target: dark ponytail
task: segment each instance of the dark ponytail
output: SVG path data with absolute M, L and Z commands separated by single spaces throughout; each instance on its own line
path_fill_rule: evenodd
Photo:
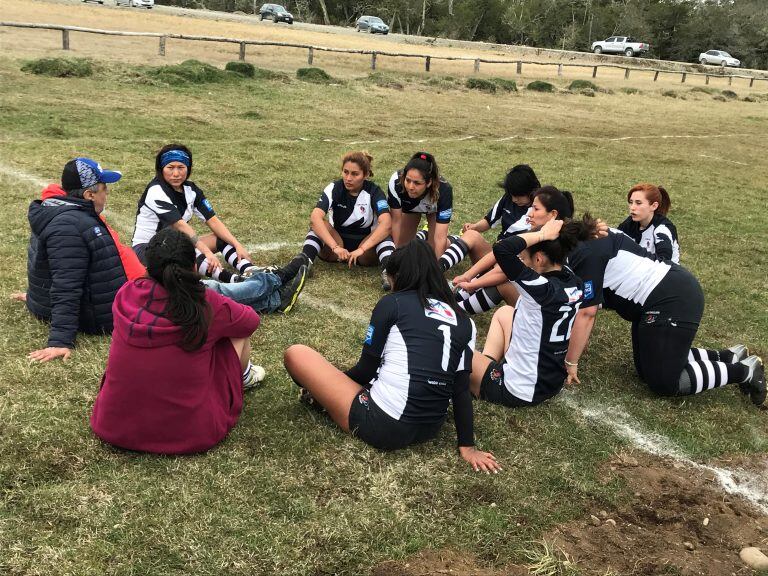
M 200 348 L 206 341 L 211 318 L 211 311 L 205 297 L 205 287 L 200 281 L 200 275 L 194 270 L 195 258 L 195 249 L 190 238 L 183 232 L 167 227 L 156 234 L 150 241 L 146 249 L 147 271 L 148 275 L 164 287 L 168 294 L 168 302 L 162 314 L 182 329 L 182 337 L 179 345 L 183 350 L 191 352 Z
M 439 197 L 440 174 L 438 166 L 433 155 L 426 152 L 417 152 L 411 158 L 400 175 L 401 182 L 409 170 L 414 169 L 418 171 L 424 180 L 431 182 L 427 188 L 427 193 L 433 203 L 436 203 Z
M 559 213 L 557 219 L 562 220 L 572 218 L 574 213 L 574 203 L 572 194 L 568 191 L 562 191 L 551 185 L 546 185 L 534 191 L 533 198 L 538 198 L 541 203 L 548 212 L 555 210 Z
M 387 261 L 386 268 L 387 274 L 394 278 L 394 291 L 400 291 L 413 290 L 417 292 L 420 301 L 423 306 L 427 308 L 427 298 L 429 297 L 439 300 L 452 307 L 459 316 L 465 313 L 458 306 L 435 256 L 434 251 L 428 243 L 418 238 L 395 250 Z
M 533 169 L 528 164 L 519 164 L 509 170 L 504 179 L 505 180 L 498 185 L 505 190 L 505 195 L 510 199 L 513 197 L 527 196 L 529 200 L 532 200 L 533 194 L 541 185 Z
M 531 256 L 538 252 L 542 252 L 553 264 L 563 264 L 570 253 L 577 245 L 581 241 L 590 240 L 596 236 L 598 228 L 597 220 L 592 217 L 589 213 L 585 213 L 581 220 L 566 220 L 561 229 L 557 239 L 540 242 L 529 247 L 528 251 Z

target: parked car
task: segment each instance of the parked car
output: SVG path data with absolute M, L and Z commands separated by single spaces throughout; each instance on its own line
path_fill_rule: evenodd
M 263 4 L 261 7 L 259 12 L 260 20 L 269 19 L 276 23 L 281 21 L 293 25 L 294 19 L 293 15 L 289 12 L 283 6 L 275 4 Z
M 713 65 L 737 67 L 740 67 L 740 61 L 724 51 L 716 50 L 711 50 L 701 53 L 698 58 L 698 61 L 703 65 L 709 64 Z
M 154 0 L 115 0 L 116 6 L 126 5 L 130 7 L 145 7 L 149 9 L 153 8 L 154 4 Z
M 389 26 L 384 23 L 380 18 L 373 16 L 361 16 L 356 22 L 356 29 L 358 32 L 367 30 L 370 34 L 380 33 L 386 35 L 389 33 Z
M 650 47 L 649 43 L 640 42 L 631 37 L 623 36 L 612 36 L 603 41 L 594 42 L 591 47 L 592 51 L 596 54 L 606 53 L 621 54 L 630 57 L 644 53 L 649 51 Z

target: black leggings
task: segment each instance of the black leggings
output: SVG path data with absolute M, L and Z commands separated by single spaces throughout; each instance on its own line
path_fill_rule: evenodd
M 680 377 L 688 361 L 688 355 L 702 317 L 704 305 L 704 296 L 698 281 L 691 273 L 679 266 L 674 266 L 649 296 L 643 308 L 640 318 L 632 321 L 632 342 L 634 363 L 638 374 L 654 393 L 664 396 L 674 396 L 680 393 Z

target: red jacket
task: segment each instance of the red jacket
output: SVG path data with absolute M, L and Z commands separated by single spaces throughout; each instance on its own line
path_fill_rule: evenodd
M 131 248 L 120 243 L 119 236 L 106 222 L 103 215 L 98 216 L 103 221 L 113 240 L 118 250 L 119 254 L 127 279 L 131 280 L 145 276 L 146 272 L 145 268 L 141 263 L 135 253 Z M 66 196 L 66 192 L 57 184 L 51 184 L 43 190 L 41 196 L 43 200 L 53 197 L 62 196 Z
M 117 294 L 113 305 L 114 327 L 107 366 L 91 417 L 91 426 L 96 435 L 108 443 L 132 450 L 166 454 L 184 454 L 204 451 L 218 444 L 238 421 L 243 399 L 241 362 L 229 339 L 249 337 L 259 325 L 259 316 L 252 308 L 237 303 L 211 290 L 204 291 L 212 313 L 206 342 L 199 350 L 187 352 L 178 347 L 182 330 L 161 314 L 167 304 L 167 293 L 161 285 L 149 278 L 126 282 Z

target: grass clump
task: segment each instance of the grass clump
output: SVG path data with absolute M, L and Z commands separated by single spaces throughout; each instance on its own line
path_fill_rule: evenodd
M 730 99 L 736 99 L 738 98 L 738 94 L 731 90 L 724 90 L 721 93 L 725 98 Z
M 722 102 L 727 102 L 728 100 L 728 98 L 727 98 L 721 94 L 716 94 L 718 95 L 713 96 L 713 100 L 719 101 Z
M 251 63 L 239 61 L 229 61 L 225 66 L 225 70 L 238 74 L 245 77 L 252 78 L 255 76 L 255 67 Z
M 551 93 L 555 91 L 555 86 L 550 83 L 542 81 L 532 81 L 527 85 L 527 89 L 540 92 L 544 92 Z
M 491 81 L 495 83 L 498 89 L 509 92 L 515 92 L 518 90 L 517 86 L 516 81 L 503 78 L 492 78 Z
M 622 93 L 630 95 L 639 94 L 640 90 L 636 88 L 632 87 L 623 87 L 619 89 Z
M 495 93 L 497 89 L 497 85 L 493 81 L 479 78 L 468 78 L 465 84 L 467 88 L 474 90 L 478 90 L 487 92 L 491 93 Z
M 665 90 L 661 92 L 662 96 L 672 98 L 686 100 L 685 96 L 677 91 L 673 90 Z
M 427 86 L 435 88 L 439 91 L 442 89 L 457 89 L 460 85 L 454 77 L 450 76 L 439 76 L 437 77 L 430 77 L 426 82 Z
M 598 90 L 598 86 L 589 80 L 579 79 L 572 81 L 567 90 L 573 91 L 592 90 L 594 94 L 594 92 Z
M 334 80 L 330 75 L 321 68 L 311 67 L 299 68 L 296 73 L 297 78 L 306 82 L 319 83 L 329 83 Z
M 380 72 L 373 72 L 375 73 L 370 73 L 366 79 L 367 82 L 376 86 L 384 88 L 391 88 L 399 90 L 403 90 L 405 85 L 401 82 L 393 75 Z
M 180 64 L 164 66 L 149 69 L 147 75 L 162 83 L 174 86 L 193 84 L 221 83 L 229 80 L 234 76 L 230 73 L 219 69 L 206 63 L 195 60 L 186 60 Z
M 258 120 L 263 118 L 263 114 L 258 111 L 254 110 L 250 111 L 247 111 L 239 115 L 240 117 L 241 118 L 249 120 Z
M 42 58 L 26 62 L 20 70 L 38 75 L 53 77 L 87 77 L 92 76 L 93 72 L 92 62 L 88 59 L 84 58 Z
M 690 93 L 701 93 L 710 95 L 714 95 L 720 91 L 716 88 L 705 86 L 697 86 L 690 89 Z

